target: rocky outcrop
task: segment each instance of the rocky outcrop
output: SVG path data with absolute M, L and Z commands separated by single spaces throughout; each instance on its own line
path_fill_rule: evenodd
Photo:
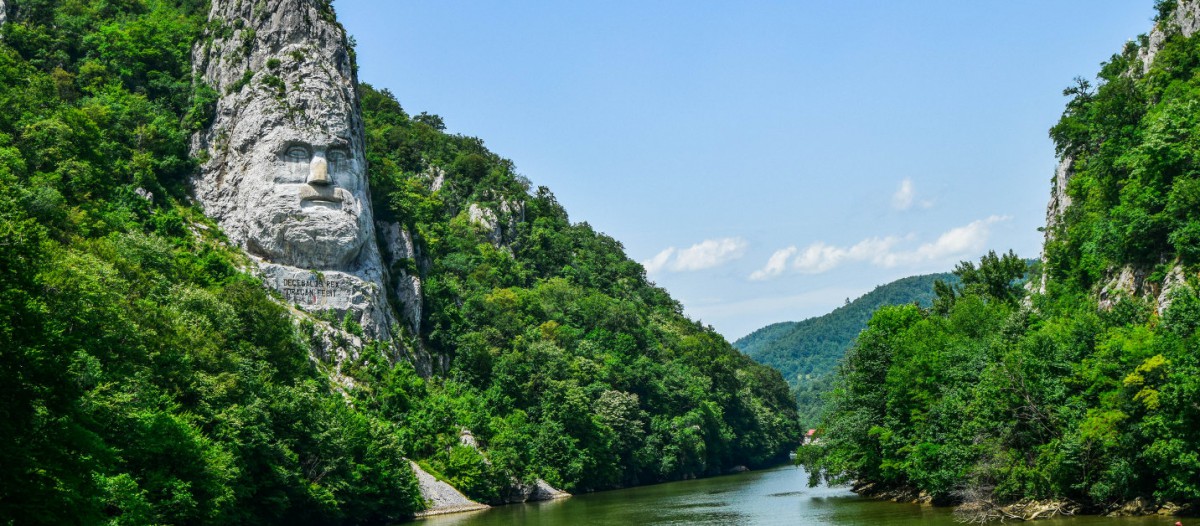
M 7 19 L 7 10 L 6 5 L 4 0 L 0 0 L 0 26 L 3 26 Z
M 1099 294 L 1099 306 L 1104 309 L 1110 308 L 1122 297 L 1140 297 L 1149 300 L 1160 314 L 1169 305 L 1171 292 L 1184 281 L 1181 267 L 1176 263 L 1161 283 L 1153 283 L 1146 280 L 1152 271 L 1146 267 L 1128 265 L 1112 270 Z M 1143 75 L 1149 72 L 1155 57 L 1170 36 L 1177 33 L 1186 38 L 1200 31 L 1200 0 L 1180 0 L 1171 15 L 1159 21 L 1138 51 L 1140 70 L 1136 69 L 1127 72 L 1130 76 Z M 1050 200 L 1047 206 L 1043 251 L 1041 256 L 1044 266 L 1038 291 L 1045 292 L 1051 268 L 1054 263 L 1046 257 L 1045 244 L 1051 242 L 1060 232 L 1064 215 L 1072 202 L 1067 190 L 1073 171 L 1074 157 L 1068 152 L 1061 158 L 1053 179 Z
M 1057 167 L 1052 182 L 1051 198 L 1047 206 L 1043 248 L 1041 258 L 1044 264 L 1048 264 L 1045 252 L 1045 246 L 1054 239 L 1061 226 L 1066 209 L 1071 205 L 1071 199 L 1066 190 L 1073 172 L 1074 157 L 1069 154 L 1064 154 Z M 1040 292 L 1045 293 L 1049 273 L 1049 269 L 1044 267 L 1039 287 Z
M 431 166 L 425 174 L 429 181 L 429 187 L 431 192 L 437 192 L 442 188 L 445 182 L 445 177 L 446 175 L 444 170 L 435 166 Z
M 466 428 L 461 428 L 459 438 L 460 445 L 472 448 L 478 451 L 480 449 L 479 445 L 472 432 Z
M 205 37 L 192 52 L 195 75 L 219 93 L 214 121 L 193 139 L 194 154 L 205 162 L 194 182 L 195 193 L 209 216 L 215 218 L 233 243 L 253 256 L 266 283 L 280 292 L 289 303 L 309 312 L 331 312 L 339 318 L 351 315 L 371 338 L 390 339 L 393 316 L 385 301 L 384 270 L 375 238 L 367 183 L 362 120 L 358 112 L 357 82 L 343 29 L 337 24 L 327 4 L 316 0 L 213 1 Z
M 1139 497 L 1107 510 L 1105 516 L 1111 517 L 1127 517 L 1151 515 L 1172 516 L 1191 515 L 1191 504 L 1178 505 L 1172 502 L 1158 503 L 1152 500 Z
M 553 487 L 543 480 L 539 478 L 531 484 L 514 483 L 510 488 L 508 493 L 505 497 L 505 502 L 510 503 L 520 503 L 552 500 L 570 497 L 571 494 Z
M 377 240 L 367 182 L 363 122 L 359 109 L 356 75 L 345 32 L 324 0 L 213 0 L 205 34 L 193 51 L 194 75 L 218 93 L 214 122 L 193 138 L 192 152 L 203 164 L 193 183 L 195 194 L 209 216 L 215 219 L 233 244 L 249 254 L 265 283 L 280 293 L 288 304 L 304 311 L 360 324 L 367 338 L 397 341 L 400 319 L 387 300 L 390 291 L 398 297 L 405 325 L 416 330 L 420 317 L 420 280 L 406 273 L 391 279 Z M 430 359 L 419 351 L 407 357 L 426 375 L 431 371 Z M 411 237 L 402 231 L 388 232 L 390 239 L 405 239 L 411 252 Z
M 422 312 L 422 282 L 419 276 L 419 254 L 411 234 L 396 222 L 377 222 L 376 227 L 380 235 L 381 247 L 390 278 L 389 286 L 397 305 L 399 315 L 408 330 L 415 335 L 419 335 Z
M 468 498 L 449 484 L 439 480 L 435 477 L 421 468 L 418 464 L 410 461 L 410 465 L 417 477 L 421 494 L 427 505 L 425 510 L 417 514 L 418 517 L 487 509 L 489 506 L 474 501 Z
M 1169 36 L 1178 31 L 1185 38 L 1192 36 L 1200 29 L 1200 2 L 1193 0 L 1180 0 L 1171 16 L 1165 20 L 1160 21 L 1151 32 L 1144 46 L 1137 52 L 1141 65 L 1141 73 L 1145 74 L 1149 71 L 1155 57 L 1162 47 Z
M 1176 261 L 1161 281 L 1150 280 L 1152 268 L 1135 265 L 1125 265 L 1112 271 L 1098 294 L 1098 307 L 1103 310 L 1111 309 L 1123 298 L 1139 298 L 1148 302 L 1157 313 L 1162 314 L 1170 306 L 1173 294 L 1180 286 L 1186 286 L 1186 277 L 1182 265 Z
M 471 203 L 468 208 L 467 213 L 470 221 L 483 229 L 489 241 L 496 247 L 508 246 L 515 239 L 518 222 L 524 221 L 524 204 L 520 202 L 510 202 L 506 200 L 502 200 L 496 209 L 482 206 L 476 203 Z

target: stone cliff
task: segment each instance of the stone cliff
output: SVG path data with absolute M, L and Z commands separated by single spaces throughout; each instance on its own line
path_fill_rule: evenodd
M 411 236 L 396 225 L 380 224 L 387 249 L 381 251 L 371 206 L 355 67 L 344 29 L 336 22 L 331 7 L 323 0 L 214 0 L 206 33 L 192 53 L 195 76 L 217 92 L 216 115 L 210 126 L 193 138 L 193 153 L 204 163 L 194 182 L 195 193 L 208 215 L 216 219 L 232 243 L 249 253 L 265 283 L 279 292 L 288 304 L 337 322 L 358 324 L 367 338 L 399 341 L 401 324 L 415 335 L 420 325 L 420 284 L 417 276 L 390 276 L 386 262 L 413 255 Z M 425 375 L 430 372 L 430 360 L 422 353 L 411 351 L 409 357 Z M 389 303 L 389 287 L 397 303 Z
M 1172 290 L 1186 281 L 1182 267 L 1176 260 L 1161 282 L 1148 281 L 1152 269 L 1130 264 L 1108 270 L 1106 281 L 1097 293 L 1100 308 L 1109 309 L 1122 297 L 1140 297 L 1149 300 L 1152 306 L 1160 313 L 1168 307 Z M 1137 51 L 1138 65 L 1125 74 L 1139 78 L 1149 72 L 1154 59 L 1170 36 L 1174 34 L 1190 37 L 1200 29 L 1200 0 L 1180 0 L 1172 13 L 1158 22 Z M 1069 150 L 1062 153 L 1052 181 L 1051 195 L 1047 207 L 1043 247 L 1063 232 L 1065 215 L 1072 202 L 1068 189 L 1073 174 L 1075 159 Z M 1049 268 L 1055 262 L 1048 260 L 1044 247 L 1041 259 L 1046 267 L 1041 277 L 1039 291 L 1045 293 L 1048 281 Z

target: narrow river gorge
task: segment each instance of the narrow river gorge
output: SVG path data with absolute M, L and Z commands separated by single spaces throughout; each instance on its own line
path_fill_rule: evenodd
M 498 507 L 479 512 L 426 518 L 416 523 L 420 526 L 578 525 L 615 526 L 691 525 L 852 525 L 890 526 L 913 525 L 956 525 L 951 509 L 873 500 L 860 497 L 845 488 L 807 487 L 807 475 L 802 469 L 786 465 L 768 469 L 740 474 L 588 494 L 548 502 Z M 1046 526 L 1135 525 L 1172 524 L 1176 520 L 1159 517 L 1113 518 L 1085 516 L 1051 519 L 1037 523 Z

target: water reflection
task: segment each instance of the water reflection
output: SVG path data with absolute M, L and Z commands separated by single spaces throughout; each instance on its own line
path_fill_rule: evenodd
M 784 466 L 776 468 L 734 475 L 589 494 L 547 502 L 505 506 L 479 512 L 426 518 L 414 526 L 483 526 L 516 525 L 543 526 L 593 525 L 602 526 L 691 526 L 796 525 L 945 526 L 955 525 L 950 509 L 876 501 L 860 498 L 844 488 L 807 488 L 807 474 L 799 468 Z M 1093 517 L 1081 517 L 1038 521 L 1038 526 L 1093 526 L 1108 525 L 1141 526 L 1164 524 L 1161 518 L 1112 519 Z

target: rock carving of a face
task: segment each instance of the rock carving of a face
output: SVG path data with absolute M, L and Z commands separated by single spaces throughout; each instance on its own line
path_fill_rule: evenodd
M 240 189 L 242 204 L 250 214 L 247 247 L 251 252 L 272 262 L 305 268 L 324 269 L 345 268 L 354 262 L 369 237 L 370 217 L 364 217 L 366 202 L 365 165 L 346 137 L 323 133 L 304 132 L 285 126 L 277 128 L 258 140 L 249 155 Z
M 311 270 L 356 271 L 370 264 L 374 233 L 368 194 L 362 125 L 357 108 L 356 80 L 343 29 L 328 18 L 328 3 L 320 0 L 271 0 L 264 2 L 214 0 L 210 16 L 215 26 L 227 30 L 210 34 L 211 40 L 196 48 L 194 62 L 202 67 L 202 79 L 221 94 L 212 125 L 197 139 L 208 155 L 196 183 L 196 192 L 205 208 L 229 235 L 231 241 L 268 263 Z

